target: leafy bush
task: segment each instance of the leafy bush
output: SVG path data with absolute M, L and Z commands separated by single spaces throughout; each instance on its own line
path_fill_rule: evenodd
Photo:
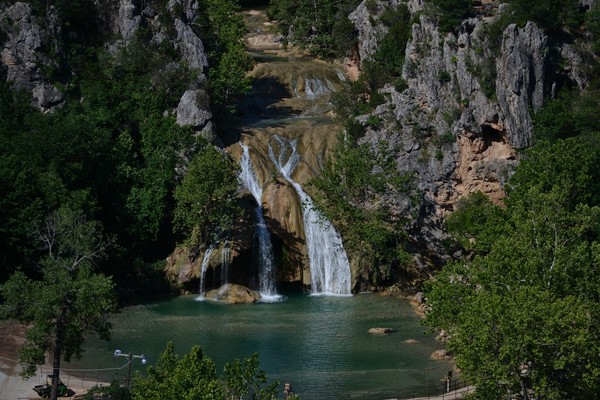
M 585 20 L 587 31 L 590 33 L 592 41 L 592 50 L 598 55 L 600 55 L 600 3 L 594 3 L 589 11 L 586 13 Z
M 441 71 L 440 71 L 438 75 L 438 79 L 439 79 L 441 83 L 449 83 L 452 79 L 452 78 L 449 72 L 445 70 Z
M 411 262 L 406 250 L 407 240 L 402 229 L 402 217 L 388 209 L 381 200 L 385 196 L 410 197 L 413 191 L 412 178 L 397 171 L 396 162 L 393 151 L 388 148 L 388 143 L 382 141 L 376 149 L 370 148 L 368 144 L 357 144 L 353 138 L 341 139 L 334 151 L 331 162 L 327 164 L 321 176 L 312 180 L 311 184 L 317 191 L 315 198 L 325 214 L 336 223 L 345 239 L 345 246 L 349 251 L 359 255 L 364 262 L 363 276 L 375 284 L 380 284 L 391 278 L 391 269 L 408 267 Z
M 471 0 L 430 0 L 435 7 L 437 13 L 440 29 L 444 32 L 450 32 L 456 30 L 456 29 L 464 19 L 474 16 L 474 11 Z
M 356 34 L 354 28 L 347 18 L 351 11 L 359 4 L 359 0 L 272 0 L 268 12 L 269 16 L 279 22 L 283 34 L 290 34 L 289 40 L 294 44 L 307 49 L 317 55 L 326 57 L 343 55 L 355 44 Z
M 222 376 L 217 375 L 216 367 L 214 361 L 208 357 L 204 356 L 199 346 L 193 346 L 189 353 L 180 358 L 174 352 L 174 345 L 170 342 L 155 365 L 149 367 L 146 376 L 136 376 L 134 387 L 131 391 L 131 400 L 155 400 L 170 399 L 174 400 L 195 399 L 203 399 L 220 400 L 250 398 L 256 400 L 270 400 L 276 397 L 276 391 L 279 381 L 269 382 L 266 372 L 259 368 L 258 354 L 255 354 L 241 361 L 237 359 L 225 365 Z
M 533 21 L 540 27 L 550 34 L 555 34 L 564 28 L 574 29 L 580 25 L 583 19 L 583 14 L 579 0 L 539 0 L 534 2 L 527 0 L 509 0 L 510 12 L 516 23 L 521 26 L 525 25 L 527 21 Z

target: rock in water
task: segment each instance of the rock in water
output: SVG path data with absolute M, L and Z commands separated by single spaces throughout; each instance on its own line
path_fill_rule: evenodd
M 393 331 L 391 328 L 379 327 L 375 327 L 368 330 L 369 333 L 377 335 L 388 334 L 392 332 Z
M 261 295 L 258 293 L 244 286 L 236 284 L 231 284 L 227 283 L 219 288 L 208 292 L 205 296 L 208 299 L 219 301 L 231 304 L 243 304 L 254 303 L 261 299 Z

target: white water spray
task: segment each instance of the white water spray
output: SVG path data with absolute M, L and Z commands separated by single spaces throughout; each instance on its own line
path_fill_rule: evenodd
M 221 285 L 228 283 L 229 275 L 229 262 L 231 254 L 231 249 L 229 245 L 229 241 L 224 241 L 221 254 Z
M 282 175 L 295 189 L 301 201 L 306 241 L 309 259 L 311 275 L 311 288 L 312 294 L 342 295 L 351 295 L 351 276 L 349 262 L 341 238 L 330 221 L 325 218 L 314 209 L 312 200 L 291 177 L 300 160 L 300 156 L 297 151 L 296 140 L 289 140 L 274 134 L 273 138 L 277 147 L 277 156 L 273 148 L 273 144 L 269 142 L 269 156 Z
M 210 258 L 213 252 L 217 245 L 217 243 L 212 243 L 206 250 L 204 254 L 201 266 L 200 277 L 200 282 L 199 295 L 197 300 L 204 300 L 206 291 L 205 286 L 205 280 L 206 272 Z
M 259 292 L 265 301 L 275 300 L 280 297 L 276 294 L 273 261 L 274 258 L 271 239 L 264 217 L 262 206 L 262 188 L 255 175 L 249 153 L 249 147 L 240 143 L 243 149 L 243 153 L 241 161 L 241 168 L 239 176 L 241 182 L 252 194 L 258 205 L 255 210 L 257 222 L 256 229 L 256 235 L 258 239 L 259 279 Z

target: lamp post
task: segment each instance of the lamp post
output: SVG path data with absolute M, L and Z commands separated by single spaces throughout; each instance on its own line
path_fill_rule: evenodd
M 126 354 L 121 352 L 121 350 L 117 349 L 114 353 L 115 358 L 116 357 L 126 357 L 128 361 L 127 365 L 128 365 L 127 383 L 126 384 L 127 388 L 130 389 L 131 364 L 132 360 L 136 358 L 140 358 L 142 364 L 146 364 L 147 362 L 145 355 L 133 355 L 132 353 L 128 353 Z

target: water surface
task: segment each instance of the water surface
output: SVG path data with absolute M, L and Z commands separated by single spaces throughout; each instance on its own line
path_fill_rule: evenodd
M 433 351 L 443 347 L 429 335 L 423 335 L 424 330 L 409 303 L 403 300 L 371 294 L 340 297 L 298 295 L 289 296 L 284 302 L 243 305 L 229 305 L 206 301 L 196 301 L 196 296 L 184 296 L 127 308 L 112 318 L 113 325 L 112 342 L 90 341 L 84 359 L 70 366 L 102 368 L 122 365 L 125 359 L 114 359 L 113 352 L 117 347 L 125 353 L 146 354 L 150 364 L 154 364 L 168 341 L 172 341 L 178 354 L 182 357 L 195 343 L 202 347 L 204 354 L 212 358 L 220 371 L 226 362 L 258 352 L 261 366 L 271 379 L 292 383 L 294 390 L 304 399 L 316 399 L 330 397 L 334 394 L 345 395 L 380 389 L 431 386 L 437 385 L 451 367 L 447 362 L 430 360 L 429 356 Z M 368 333 L 370 327 L 389 327 L 395 329 L 391 335 L 375 336 Z M 133 368 L 142 370 L 142 365 L 134 359 Z M 418 343 L 406 343 L 412 338 Z

